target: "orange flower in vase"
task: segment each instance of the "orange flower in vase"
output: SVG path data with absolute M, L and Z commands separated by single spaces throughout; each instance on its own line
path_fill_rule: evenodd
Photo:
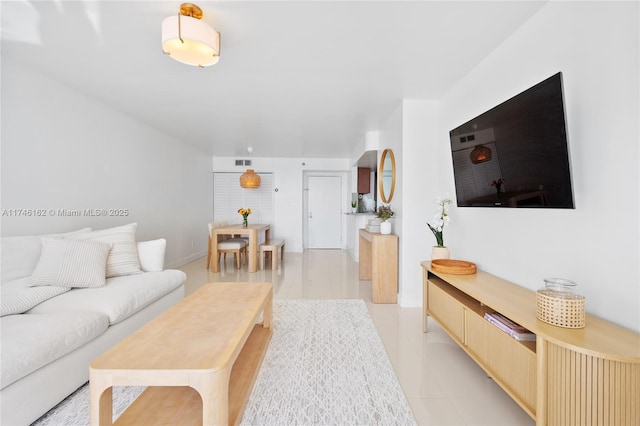
M 248 217 L 251 213 L 252 212 L 251 208 L 243 209 L 245 208 L 240 208 L 238 211 L 239 214 L 242 215 L 243 219 L 242 226 L 246 228 L 248 225 Z

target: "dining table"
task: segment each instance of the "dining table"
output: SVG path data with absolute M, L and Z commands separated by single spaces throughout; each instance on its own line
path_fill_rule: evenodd
M 249 224 L 245 226 L 241 224 L 223 226 L 215 227 L 211 230 L 211 246 L 212 272 L 218 272 L 219 268 L 217 242 L 220 242 L 220 236 L 248 236 L 248 246 L 247 250 L 248 266 L 248 272 L 252 273 L 257 272 L 258 264 L 258 258 L 259 238 L 263 233 L 265 241 L 269 240 L 270 228 L 270 224 Z

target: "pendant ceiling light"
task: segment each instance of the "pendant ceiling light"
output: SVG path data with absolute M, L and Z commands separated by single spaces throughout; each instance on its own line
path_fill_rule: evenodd
M 470 159 L 473 164 L 477 164 L 485 162 L 490 161 L 492 157 L 492 153 L 491 149 L 482 145 L 478 145 L 470 152 Z
M 162 23 L 162 40 L 163 52 L 179 62 L 194 66 L 203 67 L 216 64 L 219 60 L 220 48 L 220 34 L 206 23 L 201 20 L 203 12 L 197 5 L 189 3 L 183 3 L 178 14 L 164 19 Z
M 240 176 L 240 184 L 242 188 L 251 189 L 259 188 L 261 183 L 261 179 L 259 175 L 255 173 L 254 169 L 249 169 Z M 252 147 L 247 148 L 251 158 L 253 149 Z

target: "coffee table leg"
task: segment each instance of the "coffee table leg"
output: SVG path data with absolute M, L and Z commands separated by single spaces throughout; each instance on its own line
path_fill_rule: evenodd
M 271 288 L 270 292 L 264 305 L 263 312 L 263 328 L 271 328 L 273 315 L 273 289 Z
M 113 410 L 112 388 L 110 384 L 106 384 L 101 378 L 92 374 L 90 380 L 90 424 L 93 426 L 107 426 L 112 425 L 113 417 L 112 408 Z
M 224 369 L 211 373 L 194 376 L 190 386 L 198 392 L 202 398 L 203 420 L 203 426 L 224 425 L 228 425 L 229 421 L 229 382 L 232 365 Z

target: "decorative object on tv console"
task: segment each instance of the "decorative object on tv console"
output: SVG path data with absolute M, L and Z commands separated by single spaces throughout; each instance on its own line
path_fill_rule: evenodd
M 558 73 L 552 76 L 454 129 L 450 131 L 450 138 L 456 192 L 457 206 L 464 207 L 574 208 L 562 83 L 562 74 Z
M 451 198 L 448 195 L 440 196 L 436 198 L 435 202 L 437 206 L 435 215 L 431 222 L 426 224 L 435 236 L 437 245 L 433 247 L 431 257 L 431 259 L 448 259 L 450 255 L 448 248 L 444 246 L 444 237 L 443 233 L 444 229 L 448 224 L 450 220 L 448 213 L 449 206 L 452 202 Z
M 576 285 L 573 281 L 561 278 L 544 278 L 545 287 L 540 289 L 536 293 L 536 300 L 537 304 L 536 315 L 538 319 L 549 324 L 566 328 L 585 328 L 585 297 L 572 292 Z
M 474 263 L 466 261 L 461 260 L 441 259 L 431 259 L 431 267 L 433 271 L 457 275 L 466 275 L 475 274 L 477 271 L 477 267 Z
M 432 260 L 437 259 L 449 259 L 450 257 L 450 252 L 448 247 L 444 247 L 434 246 L 432 247 L 431 258 Z
M 248 217 L 252 212 L 251 208 L 246 208 L 248 209 L 242 208 L 241 207 L 238 211 L 239 214 L 242 215 L 243 219 L 242 226 L 246 228 L 248 225 Z
M 197 5 L 189 3 L 182 3 L 178 14 L 165 18 L 162 23 L 162 44 L 163 52 L 175 60 L 188 65 L 197 66 L 201 68 L 215 64 L 219 61 L 220 47 L 220 34 L 202 20 L 203 12 Z

